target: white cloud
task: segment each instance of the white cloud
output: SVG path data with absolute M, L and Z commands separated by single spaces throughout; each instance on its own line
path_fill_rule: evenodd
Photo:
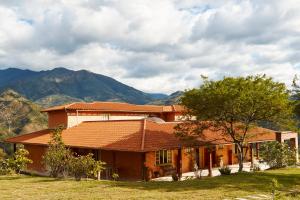
M 17 1 L 0 1 L 0 68 L 19 67 L 41 70 L 62 66 L 72 69 L 84 69 L 110 76 L 139 89 L 149 92 L 164 92 L 168 93 L 200 85 L 200 73 L 216 79 L 226 76 L 234 76 L 263 73 L 290 84 L 294 74 L 299 73 L 300 59 L 300 5 L 296 1 L 290 0 L 247 0 L 243 1 L 235 0 L 227 1 L 189 0 L 185 1 L 173 0 L 147 0 L 143 1 L 135 0 L 122 1 L 112 0 L 98 0 L 82 1 L 64 0 L 60 1 L 48 0 L 41 2 L 37 0 Z

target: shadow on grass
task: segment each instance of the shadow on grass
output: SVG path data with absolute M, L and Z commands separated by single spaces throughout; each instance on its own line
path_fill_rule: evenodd
M 0 176 L 0 181 L 3 180 L 15 180 L 27 178 L 27 176 L 17 175 L 13 175 L 9 176 Z
M 248 192 L 270 192 L 271 186 L 271 182 L 272 178 L 276 178 L 281 185 L 283 186 L 282 190 L 287 190 L 291 189 L 297 185 L 300 185 L 300 174 L 292 174 L 282 173 L 276 171 L 271 173 L 265 172 L 249 173 L 245 173 L 235 174 L 228 176 L 224 176 L 209 178 L 205 178 L 201 180 L 191 180 L 176 182 L 137 182 L 121 182 L 113 183 L 109 182 L 105 184 L 110 184 L 113 186 L 122 187 L 131 189 L 150 190 L 156 190 L 166 192 L 186 191 L 197 190 L 206 190 L 213 189 L 217 191 L 219 189 L 226 190 L 230 191 L 237 190 Z
M 0 176 L 0 181 L 7 181 L 22 180 L 26 180 L 26 182 L 50 182 L 63 181 L 66 179 L 57 178 L 43 177 L 36 175 L 6 175 L 4 176 Z

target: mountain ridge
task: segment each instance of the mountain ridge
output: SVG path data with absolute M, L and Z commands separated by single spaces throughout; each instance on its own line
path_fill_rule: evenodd
M 66 102 L 57 98 L 62 95 L 62 99 L 66 99 L 68 97 L 85 101 L 118 101 L 139 104 L 146 104 L 156 99 L 162 98 L 163 94 L 150 94 L 146 93 L 124 84 L 110 77 L 84 70 L 75 71 L 61 67 L 50 70 L 36 71 L 15 68 L 11 68 L 0 70 L 0 93 L 8 89 L 11 89 L 19 93 L 32 101 L 40 102 L 44 97 L 44 99 L 48 96 L 54 95 L 59 102 Z M 45 102 L 41 105 L 48 105 Z M 50 101 L 49 105 L 53 105 Z M 160 95 L 160 97 L 156 96 Z

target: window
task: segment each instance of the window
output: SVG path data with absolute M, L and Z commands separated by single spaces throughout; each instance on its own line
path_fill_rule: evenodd
M 156 151 L 156 165 L 170 164 L 172 161 L 172 154 L 171 150 L 159 150 L 161 151 Z
M 191 153 L 193 150 L 193 148 L 189 147 L 188 147 L 184 149 L 185 153 Z

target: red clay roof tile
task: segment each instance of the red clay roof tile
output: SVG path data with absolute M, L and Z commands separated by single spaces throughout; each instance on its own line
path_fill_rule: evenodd
M 75 102 L 75 103 L 59 106 L 52 107 L 47 109 L 45 109 L 41 112 L 47 112 L 59 110 L 99 110 L 104 111 L 125 112 L 149 112 L 154 113 L 171 112 L 175 112 L 174 108 L 175 108 L 174 106 L 168 106 L 148 105 L 138 105 L 126 103 L 114 102 L 94 102 L 90 103 L 82 102 Z M 177 112 L 181 112 L 181 110 L 183 110 L 180 105 L 176 105 L 176 111 Z
M 144 143 L 142 148 L 142 142 L 144 130 L 144 120 L 120 120 L 118 121 L 108 121 L 88 122 L 84 122 L 74 127 L 67 129 L 62 132 L 62 136 L 63 140 L 67 146 L 103 149 L 109 150 L 130 151 L 142 152 L 153 151 L 161 149 L 174 149 L 185 145 L 174 136 L 174 128 L 178 122 L 157 123 L 150 120 L 146 120 L 145 128 Z M 50 139 L 51 133 L 50 129 L 40 131 L 7 139 L 7 142 L 16 143 L 47 145 Z M 206 131 L 202 136 L 198 138 L 198 145 L 213 144 L 221 144 L 232 143 L 229 138 L 226 139 L 216 132 Z M 251 130 L 250 133 L 254 136 L 248 139 L 249 142 L 271 140 L 275 140 L 276 136 L 275 132 L 268 129 L 258 127 Z

